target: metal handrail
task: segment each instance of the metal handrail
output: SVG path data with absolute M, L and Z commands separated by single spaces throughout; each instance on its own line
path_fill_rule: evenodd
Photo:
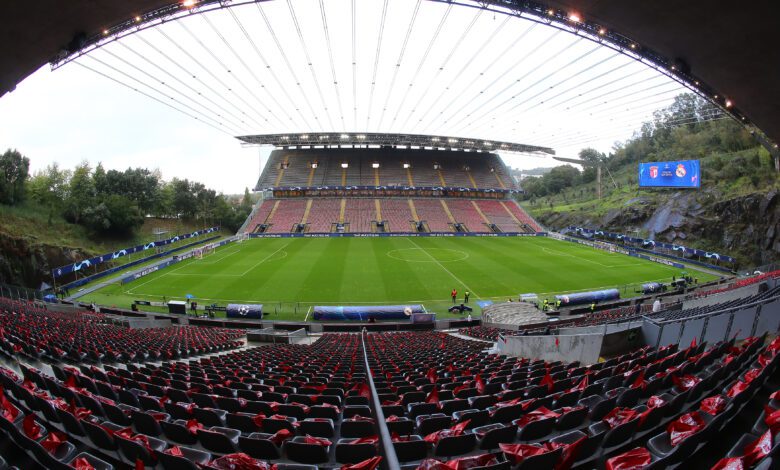
M 363 358 L 366 369 L 371 395 L 371 401 L 376 427 L 379 432 L 380 455 L 384 456 L 383 463 L 383 467 L 390 470 L 395 470 L 400 468 L 400 464 L 396 455 L 391 435 L 387 428 L 385 418 L 373 379 L 372 371 L 369 364 L 365 342 L 366 331 L 361 331 L 361 342 L 363 349 Z

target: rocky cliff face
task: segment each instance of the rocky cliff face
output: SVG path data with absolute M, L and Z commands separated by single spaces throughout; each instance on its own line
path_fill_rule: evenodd
M 43 281 L 51 284 L 51 269 L 72 262 L 89 255 L 66 247 L 60 247 L 37 243 L 32 239 L 14 238 L 0 231 L 0 282 L 12 285 L 33 288 L 38 288 Z
M 553 229 L 560 229 L 569 225 L 577 225 L 624 233 L 632 233 L 637 230 L 651 238 L 723 253 L 739 258 L 741 267 L 750 267 L 780 261 L 780 208 L 778 191 L 773 190 L 767 193 L 755 193 L 724 200 L 717 190 L 704 190 L 696 192 L 672 192 L 634 198 L 627 201 L 620 207 L 610 210 L 600 217 L 586 212 L 562 212 L 544 211 L 534 214 L 541 223 Z

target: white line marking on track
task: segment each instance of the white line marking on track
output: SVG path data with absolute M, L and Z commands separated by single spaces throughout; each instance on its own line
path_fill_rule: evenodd
M 477 298 L 481 298 L 477 293 L 456 276 L 442 264 L 432 255 L 410 238 L 405 238 L 417 248 L 421 250 L 425 253 L 437 264 L 454 279 L 462 285 L 465 289 L 469 291 Z

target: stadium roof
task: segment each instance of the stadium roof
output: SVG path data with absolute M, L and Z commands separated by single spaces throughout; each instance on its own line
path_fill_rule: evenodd
M 780 62 L 780 48 L 776 47 L 776 17 L 771 0 L 757 0 L 742 8 L 734 8 L 731 2 L 661 0 L 650 2 L 626 2 L 619 0 L 550 0 L 547 4 L 516 0 L 485 0 L 476 2 L 464 1 L 445 3 L 506 10 L 527 18 L 530 12 L 548 13 L 551 25 L 583 36 L 604 31 L 602 41 L 626 55 L 637 57 L 644 63 L 660 69 L 675 80 L 695 86 L 698 91 L 745 121 L 754 123 L 776 141 L 780 138 L 780 122 L 775 114 L 780 100 L 780 69 L 774 65 Z M 111 0 L 71 0 L 64 4 L 53 0 L 40 0 L 35 2 L 3 2 L 0 6 L 0 17 L 5 19 L 0 35 L 4 47 L 0 52 L 0 94 L 12 90 L 19 81 L 50 60 L 59 60 L 104 36 L 113 39 L 115 34 L 130 30 L 146 23 L 186 8 L 200 8 L 215 2 L 203 1 L 137 0 L 133 2 L 118 2 Z M 238 0 L 231 2 L 219 2 L 220 6 L 247 3 Z M 428 28 L 435 29 L 436 24 L 427 24 Z
M 551 148 L 515 143 L 445 136 L 378 133 L 361 133 L 355 134 L 333 133 L 289 133 L 285 134 L 275 134 L 240 136 L 237 138 L 247 144 L 258 145 L 268 145 L 285 148 L 294 147 L 314 147 L 323 146 L 330 147 L 385 146 L 429 148 L 451 150 L 459 150 L 479 152 L 526 153 L 541 153 L 554 155 L 555 151 Z

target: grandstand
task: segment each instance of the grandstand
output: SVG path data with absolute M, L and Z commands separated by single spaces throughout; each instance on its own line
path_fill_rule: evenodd
M 754 440 L 770 439 L 780 401 L 763 388 L 774 383 L 780 361 L 780 338 L 767 343 L 765 335 L 708 344 L 645 346 L 594 364 L 512 357 L 487 352 L 485 343 L 434 331 L 361 334 L 322 334 L 310 345 L 280 344 L 241 348 L 244 331 L 185 327 L 179 330 L 123 330 L 111 324 L 112 316 L 84 312 L 65 315 L 41 309 L 29 303 L 1 299 L 0 312 L 5 334 L 0 340 L 0 354 L 19 360 L 15 370 L 0 367 L 0 431 L 17 450 L 14 461 L 51 468 L 184 468 L 237 466 L 262 469 L 273 463 L 276 469 L 375 468 L 387 460 L 386 468 L 430 468 L 441 463 L 509 468 L 522 461 L 522 468 L 611 468 L 628 458 L 644 462 L 637 468 L 667 468 L 699 458 L 710 463 L 722 458 L 748 458 L 760 468 L 772 468 L 774 445 L 751 451 Z M 178 353 L 162 357 L 139 354 L 138 345 L 165 343 L 161 350 Z M 62 341 L 85 328 L 67 352 L 58 350 Z M 735 445 L 720 448 L 721 436 L 737 430 Z M 30 365 L 33 360 L 44 361 L 53 375 Z M 28 319 L 34 319 L 36 335 L 30 337 Z
M 377 148 L 281 148 L 273 151 L 260 176 L 256 188 L 264 196 L 253 211 L 243 229 L 247 233 L 405 233 L 412 232 L 531 233 L 544 230 L 511 197 L 519 189 L 497 154 L 456 151 L 394 148 L 388 146 Z

